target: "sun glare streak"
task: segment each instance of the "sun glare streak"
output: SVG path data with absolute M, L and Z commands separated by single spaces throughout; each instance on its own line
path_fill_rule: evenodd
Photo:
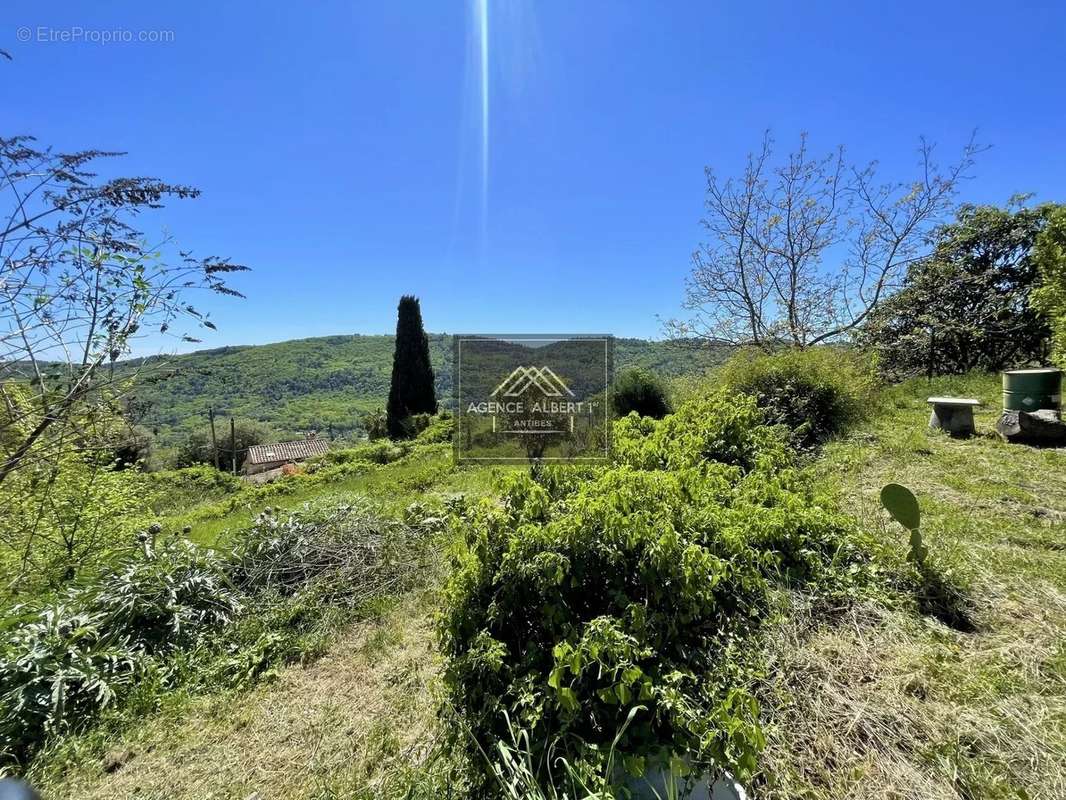
M 481 146 L 481 209 L 482 251 L 485 247 L 487 236 L 488 195 L 489 183 L 489 65 L 488 0 L 475 0 L 477 11 L 477 18 L 479 30 L 480 54 Z

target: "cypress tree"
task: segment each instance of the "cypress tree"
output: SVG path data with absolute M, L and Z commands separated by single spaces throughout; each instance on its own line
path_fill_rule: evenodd
M 419 299 L 410 295 L 405 295 L 399 300 L 394 356 L 390 388 L 386 411 L 388 435 L 392 438 L 400 438 L 407 434 L 408 430 L 404 423 L 410 415 L 422 413 L 436 413 L 437 409 L 433 372 L 430 360 L 428 338 L 423 328 Z

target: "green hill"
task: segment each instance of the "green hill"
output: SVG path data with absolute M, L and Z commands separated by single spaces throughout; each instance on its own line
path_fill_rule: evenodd
M 225 347 L 159 359 L 154 358 L 124 362 L 120 368 L 137 377 L 131 403 L 144 424 L 155 431 L 163 444 L 173 444 L 188 432 L 206 425 L 208 410 L 213 407 L 218 415 L 245 417 L 266 422 L 283 434 L 312 429 L 343 434 L 358 429 L 362 413 L 385 406 L 391 372 L 393 336 L 356 334 L 294 340 L 264 345 Z M 692 341 L 650 341 L 635 339 L 617 339 L 615 345 L 615 369 L 640 366 L 667 378 L 705 370 L 720 363 L 725 351 L 719 347 Z M 429 340 L 439 399 L 447 407 L 452 391 L 452 338 L 446 334 L 430 334 Z

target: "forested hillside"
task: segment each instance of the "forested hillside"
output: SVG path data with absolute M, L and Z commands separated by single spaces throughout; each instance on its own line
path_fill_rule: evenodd
M 311 429 L 344 433 L 358 428 L 361 414 L 384 406 L 389 387 L 393 350 L 392 335 L 354 335 L 302 339 L 257 346 L 226 347 L 165 358 L 124 362 L 122 367 L 138 377 L 131 404 L 135 416 L 165 443 L 173 443 L 185 433 L 205 426 L 209 407 L 222 416 L 246 417 L 269 423 L 282 434 Z M 642 365 L 665 377 L 702 372 L 722 361 L 724 350 L 695 341 L 651 341 L 618 338 L 615 349 L 615 369 Z M 432 333 L 429 340 L 439 399 L 446 406 L 451 396 L 452 336 Z

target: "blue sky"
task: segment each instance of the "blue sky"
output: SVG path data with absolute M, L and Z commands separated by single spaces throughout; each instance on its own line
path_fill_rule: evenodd
M 237 281 L 247 300 L 209 303 L 220 329 L 204 346 L 274 341 L 304 336 L 391 332 L 399 294 L 418 293 L 428 330 L 453 332 L 603 332 L 632 336 L 660 336 L 658 317 L 677 316 L 691 251 L 700 240 L 705 165 L 735 173 L 767 127 L 787 146 L 805 129 L 819 151 L 843 142 L 857 160 L 879 159 L 887 177 L 906 177 L 921 133 L 939 143 L 946 161 L 975 129 L 990 146 L 963 192 L 969 201 L 1002 203 L 1016 191 L 1063 201 L 1066 176 L 1066 15 L 1054 3 L 771 3 L 488 0 L 489 109 L 487 194 L 483 200 L 479 47 L 474 0 L 420 2 L 58 2 L 6 0 L 0 12 L 0 44 L 15 60 L 1 65 L 0 110 L 4 135 L 27 132 L 60 149 L 96 147 L 129 151 L 122 169 L 193 184 L 204 190 L 201 199 L 174 205 L 145 225 L 156 232 L 165 224 L 181 244 L 201 254 L 228 255 L 255 268 Z M 119 43 L 39 41 L 74 27 L 87 31 L 168 31 L 168 43 Z M 21 26 L 31 29 L 31 41 L 18 41 Z

